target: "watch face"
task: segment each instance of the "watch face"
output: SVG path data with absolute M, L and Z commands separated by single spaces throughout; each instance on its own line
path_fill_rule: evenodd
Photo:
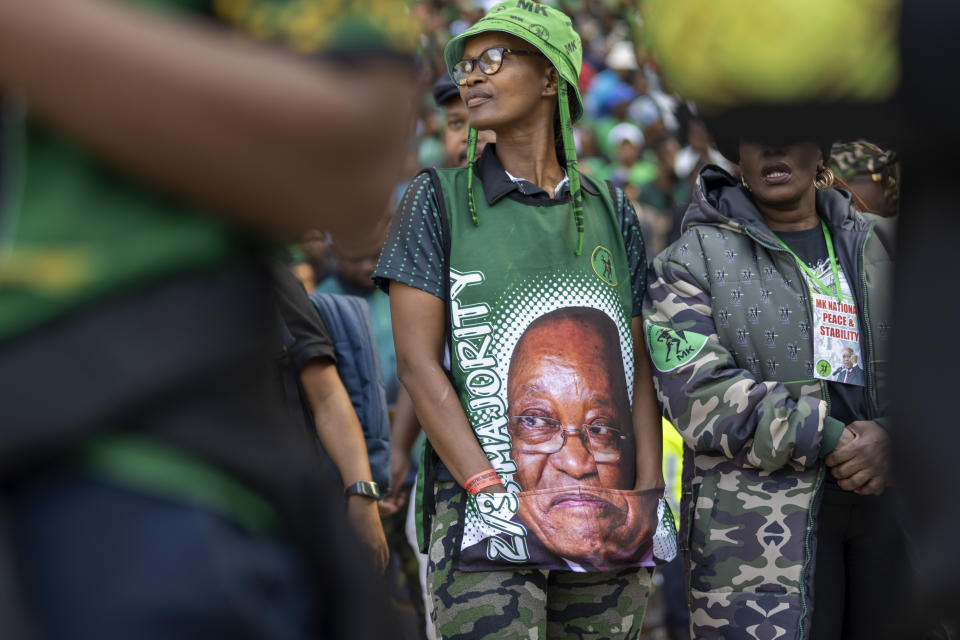
M 378 486 L 375 482 L 359 481 L 349 487 L 345 491 L 345 496 L 360 495 L 375 499 L 379 499 L 380 495 Z

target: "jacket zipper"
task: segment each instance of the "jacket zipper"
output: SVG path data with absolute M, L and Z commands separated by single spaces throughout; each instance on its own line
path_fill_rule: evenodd
M 801 613 L 799 621 L 797 638 L 804 638 L 804 621 L 807 615 L 806 577 L 811 559 L 811 551 L 810 544 L 814 527 L 815 506 L 825 475 L 825 465 L 820 464 L 808 515 L 807 525 L 804 540 L 804 559 L 801 572 L 800 589 Z M 776 247 L 764 242 L 751 233 L 744 224 L 740 226 L 743 232 L 761 246 L 781 252 L 788 253 L 781 247 Z M 825 381 L 819 380 L 823 397 L 827 404 L 827 416 L 830 412 L 830 398 Z M 807 294 L 808 302 L 810 299 L 810 291 L 805 279 L 798 266 L 794 265 L 798 277 Z M 808 315 L 810 312 L 810 305 L 808 304 Z M 863 278 L 865 287 L 865 275 Z
M 865 247 L 876 223 L 873 221 L 869 226 L 863 241 L 859 249 L 859 254 L 861 271 L 862 301 L 862 318 L 866 337 L 867 359 L 866 377 L 867 391 L 871 412 L 871 419 L 878 417 L 879 410 L 874 387 L 874 378 L 875 366 L 873 360 L 874 354 L 871 328 L 869 318 L 868 293 L 865 270 Z

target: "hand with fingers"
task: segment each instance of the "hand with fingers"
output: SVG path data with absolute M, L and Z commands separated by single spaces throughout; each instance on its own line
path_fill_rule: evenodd
M 370 552 L 373 564 L 379 573 L 384 574 L 389 561 L 390 552 L 377 508 L 377 501 L 362 495 L 353 495 L 347 498 L 347 517 L 354 531 L 357 535 L 362 545 Z
M 378 505 L 380 516 L 384 518 L 392 516 L 405 506 L 410 491 L 404 489 L 403 485 L 410 469 L 410 461 L 409 452 L 398 451 L 394 450 L 391 456 L 391 483 L 389 492 L 380 501 Z
M 862 495 L 879 495 L 885 490 L 889 465 L 889 439 L 885 429 L 875 421 L 854 421 L 846 426 L 834 451 L 826 457 L 825 461 L 841 488 Z

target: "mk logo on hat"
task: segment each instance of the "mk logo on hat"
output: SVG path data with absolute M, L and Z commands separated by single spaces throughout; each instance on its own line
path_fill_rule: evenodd
M 530 29 L 533 33 L 544 40 L 549 40 L 549 32 L 546 28 L 539 24 L 531 24 Z
M 524 0 L 518 0 L 517 7 L 533 13 L 545 16 L 548 15 L 546 6 L 537 3 Z

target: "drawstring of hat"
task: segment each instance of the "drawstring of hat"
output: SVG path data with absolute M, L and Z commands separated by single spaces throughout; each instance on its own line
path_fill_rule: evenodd
M 559 102 L 560 122 L 567 172 L 570 182 L 571 197 L 573 205 L 574 216 L 577 230 L 577 240 L 575 254 L 579 257 L 582 252 L 584 237 L 583 197 L 582 194 L 572 128 L 572 120 L 570 112 L 568 96 L 568 83 L 560 77 L 558 84 L 559 88 Z
M 479 220 L 476 208 L 473 187 L 474 167 L 475 155 L 478 138 L 478 131 L 471 126 L 468 131 L 468 135 L 467 156 L 469 160 L 468 167 L 467 185 L 468 193 L 468 209 L 474 225 L 479 227 Z
M 584 236 L 583 198 L 572 130 L 572 120 L 569 107 L 568 88 L 567 82 L 560 78 L 558 95 L 560 118 L 560 122 L 567 174 L 570 182 L 570 188 L 577 234 L 575 255 L 580 256 L 582 252 Z M 468 209 L 474 225 L 479 227 L 479 218 L 477 213 L 473 185 L 475 154 L 477 145 L 478 131 L 470 126 L 468 134 L 467 156 L 469 160 L 468 165 L 467 187 L 468 193 Z

